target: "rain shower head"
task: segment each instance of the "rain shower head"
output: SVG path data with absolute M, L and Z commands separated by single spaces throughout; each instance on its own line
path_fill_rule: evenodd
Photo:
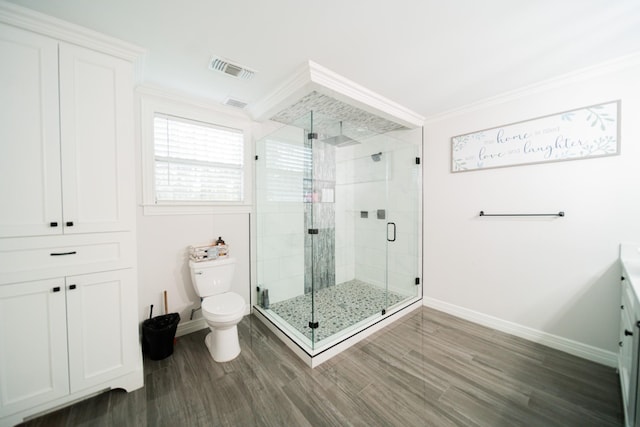
M 371 155 L 372 160 L 375 162 L 376 162 L 380 161 L 382 156 L 382 152 L 378 152 L 380 153 L 375 153 Z
M 340 134 L 336 136 L 327 138 L 322 141 L 324 142 L 337 147 L 342 147 L 352 145 L 359 144 L 360 142 L 349 137 L 343 134 L 343 126 L 341 120 L 340 125 Z
M 332 137 L 323 140 L 323 143 L 324 142 L 337 147 L 343 147 L 345 146 L 359 144 L 359 141 L 357 141 L 345 135 L 340 135 Z

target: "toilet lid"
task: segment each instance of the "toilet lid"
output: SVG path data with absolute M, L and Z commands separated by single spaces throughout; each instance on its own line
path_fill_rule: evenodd
M 239 295 L 232 292 L 227 292 L 221 294 L 208 297 L 203 300 L 202 305 L 202 310 L 215 315 L 230 315 L 244 309 L 244 299 Z

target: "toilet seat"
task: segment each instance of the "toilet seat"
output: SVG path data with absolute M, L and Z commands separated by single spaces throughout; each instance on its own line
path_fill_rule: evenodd
M 245 309 L 245 301 L 241 296 L 233 292 L 226 292 L 224 293 L 204 298 L 201 305 L 204 318 L 215 322 L 228 322 L 242 317 Z

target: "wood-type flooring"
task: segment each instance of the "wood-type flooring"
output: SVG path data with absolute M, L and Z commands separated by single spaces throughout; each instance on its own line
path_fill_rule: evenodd
M 239 324 L 241 355 L 233 361 L 219 364 L 212 360 L 203 342 L 206 330 L 178 338 L 173 356 L 161 361 L 145 360 L 145 387 L 131 393 L 114 390 L 27 422 L 22 426 L 296 426 L 563 426 L 623 426 L 623 416 L 619 383 L 615 369 L 594 363 L 427 308 L 422 307 L 314 369 L 310 369 L 258 320 L 250 315 Z

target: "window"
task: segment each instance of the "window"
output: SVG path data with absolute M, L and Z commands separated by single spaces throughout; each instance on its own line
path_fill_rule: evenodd
M 155 195 L 156 203 L 165 201 L 200 202 L 241 202 L 244 198 L 243 170 L 244 166 L 244 135 L 242 130 L 224 127 L 156 113 L 154 117 L 154 155 Z
M 168 215 L 234 213 L 247 213 L 251 211 L 252 199 L 252 188 L 253 152 L 251 130 L 255 123 L 243 112 L 174 94 L 166 93 L 154 88 L 139 87 L 140 123 L 142 150 L 142 206 L 144 215 Z

